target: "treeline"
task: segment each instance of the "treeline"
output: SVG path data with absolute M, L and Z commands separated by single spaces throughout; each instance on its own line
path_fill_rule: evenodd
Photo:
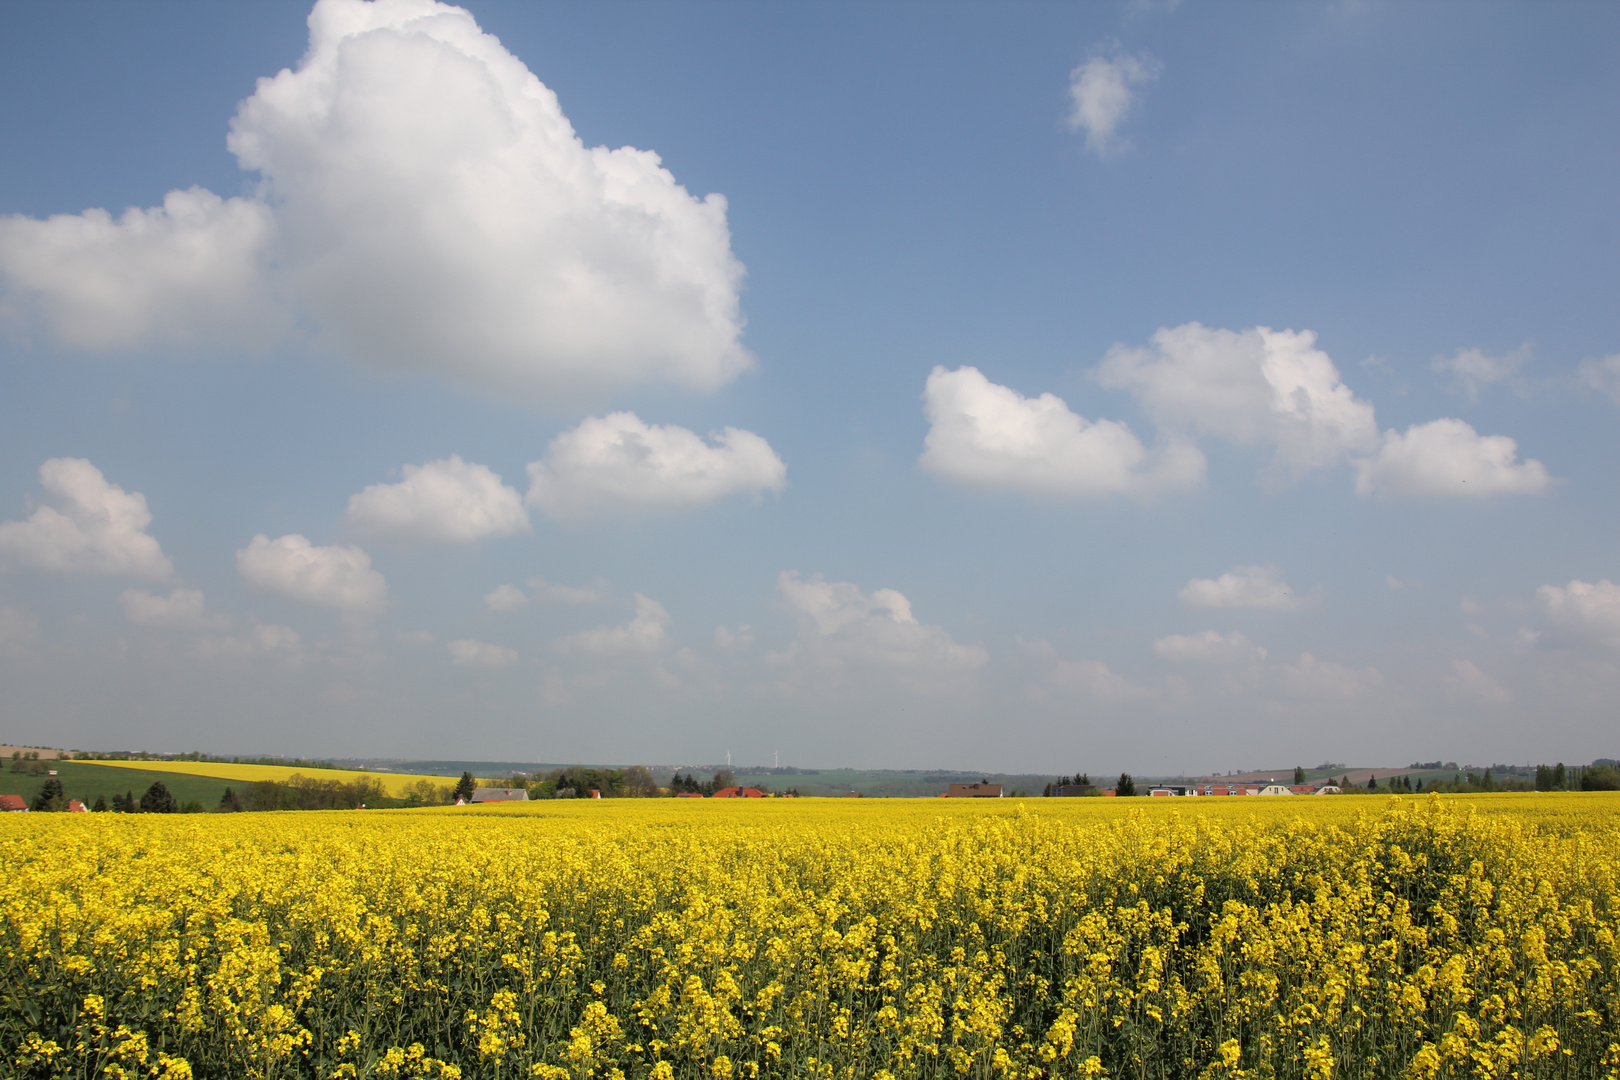
M 194 801 L 180 802 L 162 782 L 155 782 L 137 799 L 132 790 L 122 794 L 114 794 L 110 805 L 105 796 L 98 796 L 94 804 L 86 809 L 95 812 L 148 813 L 200 813 L 206 810 L 202 803 Z M 60 778 L 51 776 L 44 782 L 31 804 L 30 809 L 35 812 L 64 812 L 69 810 L 70 799 Z
M 247 764 L 322 770 L 335 770 L 340 767 L 326 760 L 267 756 L 228 756 L 207 754 L 199 751 L 173 754 L 163 754 L 144 751 L 107 751 L 103 752 L 77 751 L 72 754 L 72 760 L 87 761 L 178 761 L 223 764 Z
M 220 801 L 213 808 L 195 800 L 179 801 L 162 781 L 154 782 L 137 798 L 132 789 L 109 799 L 100 795 L 88 809 L 92 812 L 137 813 L 182 813 L 399 808 L 428 805 L 446 805 L 453 801 L 451 784 L 437 785 L 425 779 L 410 784 L 402 797 L 390 796 L 379 778 L 363 775 L 347 781 L 303 776 L 295 773 L 285 781 L 265 780 L 249 783 L 238 790 L 233 786 L 226 787 Z M 30 805 L 35 812 L 68 811 L 70 798 L 60 778 L 48 777 Z
M 10 763 L 10 770 L 15 773 L 19 773 L 31 775 L 45 775 L 49 770 L 48 760 L 41 760 L 38 751 L 14 751 L 11 756 Z

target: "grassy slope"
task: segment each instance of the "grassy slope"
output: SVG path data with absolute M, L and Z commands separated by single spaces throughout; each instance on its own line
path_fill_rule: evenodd
M 55 768 L 69 798 L 80 799 L 89 807 L 99 795 L 105 796 L 110 804 L 114 793 L 132 792 L 137 799 L 154 782 L 161 781 L 179 801 L 199 801 L 209 811 L 217 805 L 225 789 L 233 781 L 169 771 L 147 770 L 138 771 L 109 767 L 104 763 L 64 761 L 47 763 Z M 31 802 L 48 777 L 11 772 L 8 766 L 0 772 L 0 793 L 21 795 Z M 238 782 L 234 785 L 239 789 L 243 786 Z

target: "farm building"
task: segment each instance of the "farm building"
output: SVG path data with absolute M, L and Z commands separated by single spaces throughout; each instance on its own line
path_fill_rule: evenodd
M 984 783 L 961 784 L 951 783 L 944 797 L 955 798 L 1003 798 L 1003 785 Z
M 29 808 L 27 802 L 19 795 L 5 794 L 0 796 L 0 812 L 26 812 Z
M 758 789 L 750 787 L 727 787 L 715 792 L 713 798 L 762 798 L 766 797 L 764 793 Z
M 529 797 L 526 788 L 476 788 L 471 800 L 473 804 L 488 802 L 515 801 L 527 801 Z

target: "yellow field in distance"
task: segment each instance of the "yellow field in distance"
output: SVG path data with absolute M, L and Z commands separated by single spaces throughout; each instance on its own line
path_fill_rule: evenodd
M 283 782 L 296 774 L 315 779 L 348 782 L 362 776 L 371 776 L 381 781 L 389 795 L 402 798 L 406 786 L 424 779 L 438 785 L 454 786 L 456 777 L 306 768 L 252 764 L 182 761 L 95 760 L 94 764 L 144 771 L 157 771 L 209 777 L 246 783 L 267 780 Z

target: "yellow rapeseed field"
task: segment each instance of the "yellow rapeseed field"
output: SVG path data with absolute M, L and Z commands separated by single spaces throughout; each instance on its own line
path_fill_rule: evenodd
M 1620 1077 L 1620 797 L 1593 794 L 1440 799 L 1002 800 L 587 801 L 437 810 L 215 815 L 15 814 L 0 821 L 0 1065 L 11 1078 L 579 1078 L 968 1077 L 1263 1078 Z
M 371 777 L 381 782 L 388 794 L 397 797 L 404 796 L 409 785 L 425 780 L 439 786 L 452 787 L 458 778 L 453 777 L 330 769 L 318 769 L 243 763 L 178 761 L 170 760 L 93 760 L 94 765 L 118 767 L 138 771 L 158 771 L 193 775 L 247 783 L 268 780 L 284 783 L 297 774 L 310 779 L 351 782 L 360 777 Z

